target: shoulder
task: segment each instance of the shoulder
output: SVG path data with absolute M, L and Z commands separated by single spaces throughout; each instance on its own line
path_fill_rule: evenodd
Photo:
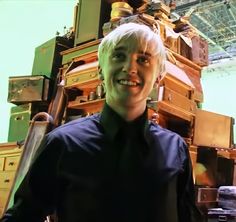
M 149 131 L 151 139 L 155 145 L 159 147 L 159 148 L 163 154 L 164 155 L 170 159 L 171 157 L 174 159 L 179 160 L 181 164 L 188 158 L 188 153 L 187 155 L 188 150 L 187 145 L 182 137 L 178 134 L 174 132 L 164 128 L 154 123 L 150 122 L 149 125 Z
M 89 139 L 88 137 L 91 135 L 96 135 L 101 134 L 102 130 L 102 128 L 100 122 L 100 114 L 94 114 L 94 115 L 77 119 L 67 123 L 58 127 L 52 131 L 47 135 L 48 140 L 54 140 L 59 141 L 63 146 L 63 144 L 67 146 L 70 145 L 70 146 L 74 144 L 74 143 L 78 145 L 82 145 L 83 142 Z
M 151 134 L 159 140 L 163 142 L 173 142 L 179 145 L 185 145 L 185 142 L 182 137 L 178 134 L 165 128 L 161 127 L 161 126 L 151 122 L 149 124 L 149 129 Z
M 91 116 L 79 118 L 75 120 L 69 122 L 65 124 L 60 126 L 52 131 L 50 134 L 53 136 L 60 136 L 77 133 L 78 135 L 78 130 L 81 131 L 85 131 L 90 130 L 94 128 L 97 128 L 99 124 L 100 114 L 96 114 Z

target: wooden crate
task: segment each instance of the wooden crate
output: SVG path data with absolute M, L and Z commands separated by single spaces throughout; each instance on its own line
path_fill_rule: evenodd
M 199 109 L 197 109 L 196 112 L 194 128 L 194 134 L 193 141 L 194 145 L 200 146 L 224 148 L 232 148 L 233 142 L 233 129 L 234 119 L 231 117 L 224 115 Z

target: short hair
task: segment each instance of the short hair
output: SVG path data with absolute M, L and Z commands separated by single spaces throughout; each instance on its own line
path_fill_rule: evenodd
M 136 23 L 127 23 L 119 26 L 105 36 L 102 40 L 98 48 L 98 55 L 99 63 L 102 67 L 102 62 L 104 54 L 106 54 L 108 50 L 112 50 L 120 41 L 127 39 L 131 37 L 137 40 L 137 44 L 143 48 L 141 49 L 145 52 L 148 47 L 152 44 L 151 53 L 154 55 L 158 55 L 158 59 L 157 63 L 159 64 L 159 73 L 157 74 L 161 75 L 165 70 L 165 66 L 166 54 L 165 48 L 159 34 L 150 29 L 147 25 L 140 24 Z

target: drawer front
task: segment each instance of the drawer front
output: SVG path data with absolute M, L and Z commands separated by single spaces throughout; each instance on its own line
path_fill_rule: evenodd
M 176 38 L 174 38 L 170 36 L 168 36 L 165 41 L 164 44 L 166 47 L 175 52 L 178 53 L 179 50 L 178 45 L 178 39 Z
M 224 148 L 228 149 L 232 147 L 233 142 L 232 137 L 233 129 L 232 131 L 233 125 L 233 121 L 232 117 L 212 112 L 207 111 L 205 110 L 197 109 L 194 127 L 193 144 L 198 146 L 213 147 L 217 147 Z
M 15 174 L 15 172 L 7 172 L 3 171 L 5 172 L 0 172 L 0 190 L 1 188 L 6 189 L 10 189 L 13 183 L 14 178 Z
M 179 118 L 185 120 L 189 122 L 192 122 L 193 120 L 193 114 L 177 107 L 178 106 L 174 106 L 167 102 L 163 101 L 158 101 L 157 106 L 158 113 L 161 113 L 170 116 L 178 117 Z
M 0 219 L 3 215 L 3 212 L 4 208 L 1 208 L 0 206 Z
M 217 193 L 218 189 L 216 188 L 198 188 L 197 193 L 197 203 L 206 203 L 215 202 L 216 204 L 217 200 Z
M 1 172 L 4 168 L 4 162 L 5 158 L 4 157 L 0 157 L 0 170 Z
M 234 210 L 226 210 L 228 209 L 218 210 L 218 211 L 213 208 L 214 209 L 208 209 L 208 218 L 207 216 L 208 220 L 206 221 L 211 222 L 236 222 L 236 212 L 235 208 Z
M 81 61 L 85 61 L 87 60 L 83 58 L 84 57 L 89 58 L 86 56 L 90 54 L 94 55 L 94 53 L 97 54 L 98 46 L 100 42 L 100 40 L 94 40 L 96 41 L 91 41 L 80 46 L 69 49 L 62 52 L 62 62 L 61 64 L 63 65 L 67 63 L 70 63 L 72 60 L 76 59 L 76 61 L 81 60 Z M 81 57 L 82 57 L 82 59 L 80 59 Z
M 16 171 L 20 157 L 21 156 L 13 156 L 11 157 L 6 157 L 5 164 L 5 171 Z
M 192 38 L 192 42 L 191 57 L 190 59 L 195 63 L 201 66 L 207 66 L 208 64 L 208 45 L 207 41 L 201 38 L 201 37 L 196 36 Z
M 6 204 L 9 194 L 10 190 L 0 190 L 0 208 L 4 208 Z
M 79 73 L 73 74 L 66 76 L 66 82 L 65 87 L 72 87 L 78 85 L 76 84 L 81 84 L 85 82 L 88 82 L 89 81 L 98 79 L 98 71 L 96 70 L 91 70 L 91 71 L 84 73 Z
M 193 101 L 187 98 L 172 90 L 167 88 L 168 87 L 160 87 L 159 95 L 160 95 L 158 100 L 160 101 L 164 101 L 170 103 L 168 104 L 174 105 L 185 110 L 194 114 L 196 111 L 196 103 Z M 162 91 L 163 89 L 163 93 Z
M 27 102 L 42 101 L 46 101 L 48 100 L 49 80 L 50 79 L 47 79 L 43 76 L 29 76 L 31 77 L 25 76 L 20 76 L 16 77 L 9 77 L 9 84 L 8 101 L 12 103 L 19 104 L 25 103 Z
M 192 91 L 191 91 L 189 87 L 188 87 L 183 84 L 182 84 L 177 80 L 171 79 L 171 78 L 167 76 L 168 77 L 166 77 L 161 81 L 163 81 L 163 85 L 168 88 L 173 90 L 185 97 L 189 99 L 190 98 L 191 98 Z

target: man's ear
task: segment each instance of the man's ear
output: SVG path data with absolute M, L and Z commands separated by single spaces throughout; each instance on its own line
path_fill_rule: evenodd
M 99 64 L 98 68 L 98 72 L 99 78 L 100 80 L 104 80 L 104 76 L 103 75 L 101 66 Z
M 160 81 L 161 77 L 162 76 L 158 75 L 155 82 L 154 83 L 153 88 L 157 88 Z
M 156 85 L 157 83 L 158 85 L 161 80 L 163 76 L 160 74 L 159 73 L 156 80 Z

